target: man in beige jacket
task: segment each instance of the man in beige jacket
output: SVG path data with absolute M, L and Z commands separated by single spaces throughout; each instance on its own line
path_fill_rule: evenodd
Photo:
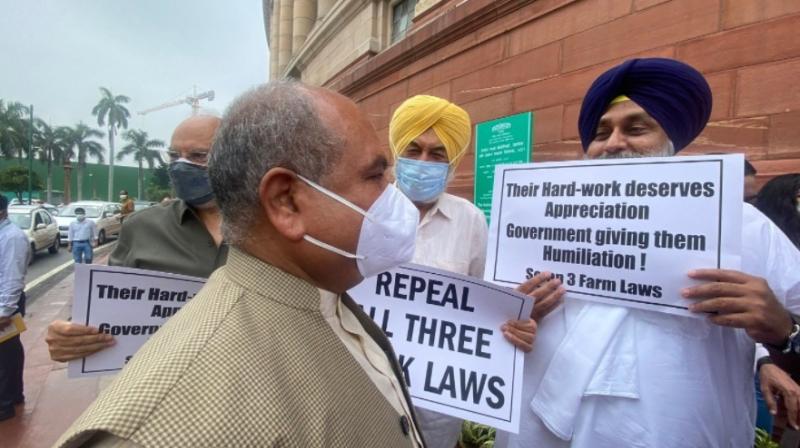
M 231 105 L 216 136 L 208 173 L 223 216 L 223 233 L 231 248 L 227 264 L 213 274 L 204 288 L 143 347 L 116 380 L 58 441 L 58 446 L 195 446 L 376 447 L 424 446 L 400 370 L 389 343 L 380 330 L 344 292 L 367 277 L 411 259 L 419 212 L 389 181 L 390 154 L 382 149 L 370 124 L 352 101 L 327 90 L 283 82 L 271 83 L 244 94 Z

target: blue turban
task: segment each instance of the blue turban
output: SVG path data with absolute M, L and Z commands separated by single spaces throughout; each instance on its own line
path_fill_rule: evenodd
M 712 106 L 712 93 L 706 80 L 696 69 L 684 63 L 675 60 L 662 58 L 646 58 L 629 60 L 607 71 L 597 78 L 586 93 L 579 116 L 579 129 L 582 145 L 585 152 L 593 140 L 601 117 L 607 111 L 612 100 L 621 95 L 625 95 L 641 107 L 654 119 L 658 122 L 673 143 L 676 151 L 681 150 L 693 141 L 703 130 L 710 117 Z

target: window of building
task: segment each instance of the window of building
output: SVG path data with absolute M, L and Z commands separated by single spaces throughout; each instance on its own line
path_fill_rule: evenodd
M 392 7 L 392 16 L 391 39 L 392 44 L 405 37 L 407 31 L 411 24 L 414 17 L 414 13 L 417 2 L 417 0 L 401 0 Z

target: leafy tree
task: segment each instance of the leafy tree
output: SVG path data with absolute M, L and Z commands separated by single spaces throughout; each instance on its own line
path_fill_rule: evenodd
M 23 193 L 28 191 L 28 170 L 26 167 L 18 166 L 10 166 L 0 171 L 0 190 L 12 191 L 21 202 L 23 199 Z M 41 181 L 36 173 L 32 171 L 32 188 L 35 190 L 41 190 L 42 186 Z
M 104 147 L 98 142 L 91 139 L 96 138 L 101 138 L 104 136 L 103 132 L 88 126 L 81 122 L 73 128 L 65 128 L 65 138 L 67 143 L 71 150 L 70 159 L 77 157 L 77 172 L 78 200 L 83 200 L 83 177 L 87 162 L 87 158 L 95 158 L 101 164 L 104 160 Z
M 108 126 L 109 152 L 109 161 L 108 198 L 110 201 L 113 196 L 113 178 L 114 156 L 114 138 L 119 128 L 127 129 L 130 113 L 124 105 L 130 102 L 130 98 L 123 95 L 113 95 L 111 91 L 104 87 L 100 87 L 101 97 L 100 101 L 92 108 L 92 114 L 97 116 L 98 126 Z
M 163 141 L 155 139 L 150 139 L 147 133 L 142 130 L 129 130 L 122 136 L 129 142 L 117 155 L 117 159 L 121 160 L 124 156 L 133 155 L 134 159 L 138 162 L 138 184 L 137 182 L 138 192 L 137 197 L 143 198 L 143 161 L 147 162 L 148 168 L 152 170 L 157 161 L 159 165 L 163 165 L 163 161 L 157 148 L 163 148 L 165 145 Z
M 151 178 L 150 178 L 146 192 L 146 196 L 149 201 L 160 201 L 167 195 L 173 195 L 167 168 L 167 165 L 164 164 L 154 169 Z
M 35 119 L 34 148 L 37 158 L 45 163 L 47 168 L 46 189 L 46 200 L 48 203 L 52 202 L 52 168 L 54 163 L 59 163 L 63 160 L 63 156 L 66 143 L 63 131 L 59 128 L 54 128 L 44 121 L 40 119 Z
M 27 154 L 28 145 L 29 121 L 26 117 L 28 116 L 28 108 L 20 103 L 14 102 L 5 103 L 0 99 L 0 155 L 9 159 L 17 157 L 21 164 L 23 156 L 23 152 Z

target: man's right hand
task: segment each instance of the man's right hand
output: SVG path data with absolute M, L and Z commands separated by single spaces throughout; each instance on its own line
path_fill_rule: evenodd
M 47 335 L 45 340 L 48 345 L 51 359 L 55 361 L 64 362 L 85 357 L 95 353 L 101 350 L 114 345 L 115 341 L 111 335 L 99 332 L 98 328 L 60 320 L 55 320 L 48 327 Z
M 531 318 L 538 322 L 560 305 L 563 301 L 563 297 L 566 291 L 562 285 L 560 280 L 548 272 L 542 272 L 523 283 L 518 286 L 516 290 L 534 298 L 535 300 Z

